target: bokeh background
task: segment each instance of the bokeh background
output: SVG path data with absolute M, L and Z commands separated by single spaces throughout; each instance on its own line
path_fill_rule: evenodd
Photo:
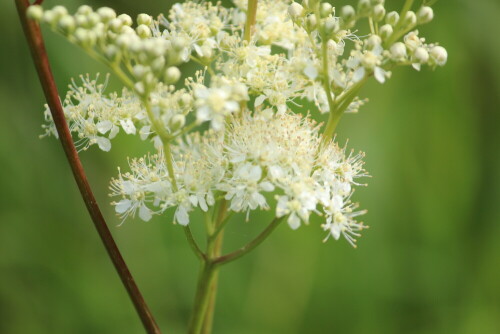
M 222 269 L 215 327 L 215 334 L 242 334 L 409 333 L 500 334 L 500 3 L 496 0 L 439 1 L 435 6 L 436 20 L 420 29 L 429 41 L 438 41 L 449 50 L 449 63 L 435 72 L 425 69 L 420 74 L 408 68 L 395 71 L 392 79 L 384 85 L 370 83 L 361 94 L 371 100 L 358 114 L 345 116 L 338 130 L 339 141 L 349 140 L 349 147 L 367 152 L 366 167 L 372 176 L 367 187 L 358 190 L 355 197 L 369 212 L 364 219 L 370 226 L 354 251 L 345 241 L 323 243 L 318 220 L 293 232 L 284 225 L 254 253 Z M 44 99 L 11 0 L 0 1 L 0 114 L 0 333 L 143 333 L 142 327 L 88 217 L 57 140 L 40 138 Z M 126 157 L 142 155 L 150 148 L 123 136 L 108 155 L 96 149 L 81 154 L 91 182 L 114 236 L 164 333 L 184 333 L 193 297 L 198 263 L 187 247 L 182 230 L 163 217 L 148 222 L 130 221 L 119 227 L 107 196 L 109 179 L 116 174 L 116 166 L 126 166 Z M 71 77 L 84 73 L 107 72 L 83 53 L 47 30 L 45 37 L 58 85 L 63 92 Z M 105 5 L 130 14 L 166 12 L 172 1 L 95 0 L 87 2 L 96 7 Z M 240 246 L 261 229 L 268 217 L 255 215 L 253 223 L 233 222 L 226 235 L 226 251 Z M 62 4 L 74 9 L 83 2 L 74 0 L 45 0 L 47 7 Z M 389 8 L 400 6 L 400 1 L 386 1 Z

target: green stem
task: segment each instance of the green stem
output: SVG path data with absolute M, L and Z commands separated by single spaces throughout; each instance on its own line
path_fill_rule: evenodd
M 247 254 L 259 245 L 278 227 L 285 217 L 285 216 L 279 218 L 275 218 L 261 234 L 260 234 L 253 240 L 238 250 L 226 255 L 218 257 L 213 263 L 218 266 L 229 263 Z
M 206 260 L 206 256 L 201 250 L 196 242 L 189 226 L 185 226 L 184 229 L 185 234 L 188 242 L 193 251 L 198 258 L 203 261 Z
M 357 95 L 359 91 L 367 80 L 368 76 L 361 80 L 361 81 L 355 84 L 335 101 L 335 105 L 334 109 L 331 109 L 327 123 L 323 135 L 323 143 L 325 143 L 332 139 L 336 128 L 342 116 L 347 108 Z
M 170 143 L 169 141 L 163 141 L 164 149 L 165 156 L 167 169 L 172 183 L 172 187 L 174 191 L 177 191 L 178 189 L 174 172 L 173 165 L 173 159 L 171 150 Z
M 247 17 L 244 33 L 244 39 L 248 42 L 250 41 L 252 33 L 252 31 L 256 21 L 256 17 L 258 0 L 249 0 L 248 2 Z
M 205 316 L 203 325 L 202 334 L 211 334 L 213 326 L 216 299 L 218 283 L 219 272 L 219 268 L 215 267 L 213 276 L 212 281 L 208 289 L 208 293 L 209 295 L 207 308 L 205 312 Z M 209 257 L 212 259 L 218 258 L 221 254 L 223 241 L 223 237 L 224 233 L 222 232 L 217 234 L 214 241 L 214 245 L 210 252 Z
M 369 19 L 369 24 L 370 30 L 372 34 L 376 34 L 375 28 L 374 24 L 373 19 L 371 16 Z
M 175 176 L 173 166 L 173 161 L 171 149 L 170 142 L 172 138 L 165 128 L 161 122 L 157 119 L 152 110 L 151 104 L 146 93 L 142 100 L 145 107 L 147 115 L 153 126 L 153 130 L 159 135 L 161 139 L 163 144 L 164 152 L 166 163 L 167 168 L 174 192 L 178 190 Z
M 209 304 L 211 287 L 216 273 L 216 266 L 209 260 L 205 260 L 202 264 L 200 274 L 198 280 L 198 285 L 195 300 L 194 306 L 188 329 L 188 334 L 201 334 L 202 332 L 207 309 Z
M 217 205 L 216 216 L 213 220 L 211 213 L 205 216 L 211 218 L 207 220 L 207 232 L 208 232 L 206 256 L 202 258 L 202 267 L 198 282 L 198 286 L 195 299 L 195 303 L 189 326 L 188 334 L 210 334 L 212 329 L 218 278 L 218 274 L 219 268 L 215 264 L 214 260 L 219 257 L 222 249 L 223 235 L 223 231 L 214 238 L 214 233 L 219 225 L 223 222 L 227 209 L 227 200 L 221 200 Z

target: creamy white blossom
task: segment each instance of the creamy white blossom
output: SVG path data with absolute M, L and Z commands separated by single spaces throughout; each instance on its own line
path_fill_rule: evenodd
M 398 66 L 411 66 L 417 70 L 445 65 L 449 56 L 445 48 L 422 37 L 416 28 L 433 20 L 435 12 L 427 5 L 401 12 L 387 12 L 383 1 L 359 0 L 357 6 L 347 5 L 337 10 L 330 3 L 317 1 L 259 0 L 254 25 L 249 36 L 245 32 L 248 1 L 234 0 L 235 8 L 224 8 L 221 4 L 204 1 L 189 1 L 173 4 L 169 12 L 156 17 L 141 12 L 135 19 L 106 7 L 96 9 L 83 5 L 72 15 L 62 5 L 46 10 L 37 5 L 30 7 L 27 14 L 30 18 L 44 23 L 109 67 L 124 86 L 119 92 L 105 92 L 108 81 L 83 75 L 80 83 L 73 82 L 63 102 L 64 113 L 78 148 L 84 150 L 95 144 L 104 151 L 111 150 L 111 140 L 121 133 L 149 141 L 157 152 L 142 158 L 129 160 L 128 172 L 119 171 L 110 188 L 116 213 L 124 220 L 136 216 L 145 221 L 171 210 L 175 222 L 185 226 L 192 223 L 192 213 L 199 209 L 208 220 L 213 219 L 216 210 L 226 210 L 221 217 L 240 212 L 248 221 L 255 210 L 269 210 L 276 218 L 283 218 L 293 230 L 310 223 L 312 214 L 319 216 L 327 238 L 339 239 L 342 235 L 352 246 L 366 225 L 356 219 L 364 213 L 351 199 L 360 179 L 368 175 L 363 168 L 363 153 L 348 152 L 333 139 L 336 125 L 342 114 L 357 112 L 367 100 L 359 97 L 360 88 L 371 78 L 383 84 Z M 45 135 L 58 136 L 48 107 L 45 107 Z M 313 120 L 319 113 L 329 117 L 327 122 L 318 124 Z M 198 66 L 194 74 L 181 65 L 188 62 Z

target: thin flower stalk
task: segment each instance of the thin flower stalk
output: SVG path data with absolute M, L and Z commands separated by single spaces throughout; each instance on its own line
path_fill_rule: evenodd
M 30 5 L 27 0 L 16 0 L 16 5 L 23 28 L 44 93 L 50 108 L 53 120 L 67 159 L 84 202 L 104 246 L 118 274 L 130 297 L 147 333 L 152 334 L 160 334 L 160 330 L 121 254 L 109 230 L 88 182 L 85 172 L 72 139 L 70 131 L 67 125 L 53 76 L 48 59 L 40 29 L 37 23 L 27 19 L 26 13 Z

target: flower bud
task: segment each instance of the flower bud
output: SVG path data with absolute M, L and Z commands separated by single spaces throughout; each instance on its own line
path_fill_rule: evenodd
M 440 66 L 444 66 L 446 64 L 448 56 L 446 49 L 440 46 L 434 46 L 430 51 L 430 56 L 435 63 Z
M 344 6 L 343 6 L 341 10 L 341 17 L 345 22 L 349 22 L 353 20 L 354 19 L 356 14 L 355 10 L 352 6 L 348 5 Z
M 315 29 L 317 25 L 317 20 L 315 15 L 313 14 L 312 14 L 308 16 L 306 20 L 306 25 L 307 29 L 311 31 Z
M 134 88 L 137 94 L 141 95 L 141 96 L 145 94 L 146 91 L 145 86 L 143 82 L 137 82 L 134 86 Z
M 74 16 L 76 24 L 79 27 L 87 27 L 88 25 L 88 19 L 86 15 L 78 14 Z
M 151 63 L 151 67 L 153 70 L 154 71 L 158 73 L 159 72 L 164 68 L 165 64 L 165 58 L 163 57 L 156 57 Z
M 120 57 L 120 51 L 116 45 L 111 44 L 106 47 L 105 52 L 104 52 L 107 59 L 112 63 L 114 63 L 118 61 Z
M 151 16 L 147 14 L 142 13 L 138 15 L 137 20 L 137 24 L 140 25 L 144 25 L 149 26 L 152 22 L 152 18 Z
M 43 12 L 43 22 L 44 22 L 50 25 L 54 24 L 57 18 L 53 11 L 51 10 L 47 10 Z
M 165 82 L 169 84 L 172 84 L 176 82 L 180 79 L 181 75 L 181 74 L 180 70 L 176 67 L 174 66 L 170 66 L 165 72 Z
M 377 35 L 371 35 L 366 41 L 366 45 L 369 50 L 373 50 L 374 49 L 382 44 L 382 39 Z
M 39 5 L 32 5 L 30 6 L 29 6 L 26 13 L 27 17 L 34 20 L 38 22 L 40 22 L 43 16 L 43 10 L 41 6 Z
M 116 12 L 112 9 L 108 7 L 102 7 L 97 10 L 97 13 L 101 18 L 104 23 L 106 23 L 112 20 L 112 19 L 116 18 Z
M 379 22 L 382 21 L 386 13 L 386 10 L 384 6 L 380 4 L 374 6 L 372 11 L 373 15 L 373 18 L 375 22 Z
M 149 27 L 143 24 L 140 24 L 136 29 L 138 36 L 144 39 L 148 38 L 152 36 L 152 33 Z
M 326 2 L 325 2 L 321 4 L 320 10 L 320 14 L 321 18 L 323 18 L 327 17 L 331 14 L 333 9 L 332 5 Z
M 172 40 L 172 46 L 175 51 L 181 51 L 186 47 L 188 42 L 182 37 L 179 37 Z
M 149 67 L 138 64 L 134 66 L 133 67 L 132 72 L 136 79 L 140 80 L 145 77 L 146 74 L 150 71 Z
M 201 57 L 207 59 L 211 59 L 213 56 L 213 48 L 209 45 L 205 43 L 201 47 Z
M 76 40 L 78 44 L 85 48 L 87 47 L 90 48 L 94 46 L 96 42 L 96 36 L 94 32 L 89 30 L 86 30 L 82 28 L 77 28 L 74 34 Z
M 413 58 L 414 59 L 420 63 L 423 64 L 427 63 L 427 62 L 429 59 L 429 54 L 427 50 L 421 47 L 419 47 L 414 51 Z
M 379 65 L 380 61 L 376 54 L 370 51 L 367 51 L 363 56 L 361 59 L 361 64 L 366 68 L 372 70 L 377 66 Z
M 370 0 L 359 0 L 358 5 L 358 12 L 360 16 L 368 16 L 370 13 L 371 5 Z
M 325 36 L 329 36 L 333 33 L 338 31 L 339 29 L 339 24 L 337 19 L 333 17 L 329 17 L 325 19 L 323 26 L 324 32 L 327 35 Z
M 79 7 L 76 13 L 82 15 L 88 15 L 93 12 L 92 8 L 89 6 L 87 5 L 83 5 Z
M 63 32 L 67 34 L 68 34 L 74 31 L 76 27 L 75 20 L 72 16 L 68 15 L 64 16 L 59 20 L 58 25 Z
M 408 27 L 416 25 L 417 21 L 417 19 L 416 14 L 412 11 L 407 11 L 404 18 L 402 23 L 403 25 L 403 27 Z
M 392 26 L 395 26 L 399 20 L 399 13 L 395 12 L 397 11 L 391 11 L 393 12 L 389 12 L 386 16 L 386 23 Z
M 428 23 L 433 20 L 434 15 L 433 10 L 431 7 L 427 6 L 422 6 L 419 10 L 417 16 L 417 22 L 420 24 L 424 24 Z
M 290 6 L 288 8 L 288 12 L 290 16 L 294 19 L 295 19 L 302 16 L 304 12 L 304 10 L 303 6 L 298 3 L 294 2 L 292 2 Z
M 392 34 L 393 32 L 393 28 L 391 25 L 387 24 L 386 24 L 382 26 L 381 26 L 379 30 L 380 37 L 384 40 L 388 39 Z
M 125 14 L 122 14 L 117 17 L 122 23 L 123 25 L 127 26 L 131 26 L 133 23 L 132 19 L 129 15 Z
M 109 27 L 113 32 L 118 33 L 120 32 L 122 27 L 123 27 L 123 23 L 120 19 L 116 18 L 112 20 L 108 23 Z
M 169 121 L 169 127 L 172 133 L 184 127 L 186 120 L 185 121 L 185 116 L 182 114 L 175 114 Z
M 132 42 L 132 36 L 131 38 L 129 34 L 123 33 L 119 35 L 116 40 L 116 44 L 120 47 L 127 50 Z
M 59 5 L 52 8 L 52 11 L 56 17 L 61 18 L 59 17 L 67 16 L 68 14 L 68 12 L 66 8 L 62 6 Z
M 394 44 L 393 44 L 390 49 L 391 57 L 396 60 L 402 60 L 406 58 L 406 46 L 402 42 L 398 42 Z
M 422 45 L 422 40 L 419 38 L 418 33 L 419 32 L 409 32 L 404 38 L 404 42 L 407 47 L 410 51 L 414 51 L 415 50 Z
M 120 34 L 123 35 L 128 35 L 136 37 L 137 37 L 135 30 L 132 27 L 128 26 L 122 26 L 122 28 L 120 30 Z M 132 38 L 134 37 L 130 37 Z
M 100 21 L 101 23 L 101 18 L 99 14 L 92 12 L 87 17 L 88 22 L 88 26 L 91 27 L 97 25 Z
M 193 101 L 193 99 L 191 95 L 187 93 L 184 93 L 179 100 L 179 103 L 181 107 L 189 107 Z

